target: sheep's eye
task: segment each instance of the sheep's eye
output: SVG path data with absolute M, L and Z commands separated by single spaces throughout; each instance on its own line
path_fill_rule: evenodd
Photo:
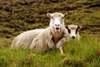
M 54 19 L 52 16 L 51 19 Z
M 61 18 L 64 19 L 64 17 Z

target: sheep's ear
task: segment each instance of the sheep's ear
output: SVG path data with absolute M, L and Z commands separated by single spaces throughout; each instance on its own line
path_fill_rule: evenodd
M 69 14 L 67 13 L 65 13 L 64 16 L 65 17 Z
M 83 26 L 78 26 L 78 29 L 79 31 L 82 27 Z
M 49 13 L 47 13 L 47 17 L 51 17 L 51 14 Z

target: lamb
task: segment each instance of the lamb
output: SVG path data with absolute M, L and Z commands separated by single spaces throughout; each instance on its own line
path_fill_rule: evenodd
M 28 48 L 31 50 L 33 50 L 33 49 L 37 51 L 46 51 L 50 49 L 58 48 L 60 51 L 62 56 L 64 54 L 63 51 L 63 43 L 67 41 L 65 40 L 68 40 L 68 34 L 67 36 L 68 32 L 65 27 L 64 18 L 65 17 L 67 16 L 67 13 L 64 14 L 57 12 L 52 14 L 47 13 L 47 16 L 50 17 L 50 21 L 49 26 L 45 29 L 39 29 L 27 31 L 20 34 L 16 37 L 15 38 L 12 43 L 12 47 L 19 48 L 17 47 Z
M 76 39 L 76 40 L 80 40 L 80 36 L 78 31 L 82 28 L 82 26 L 74 25 L 68 25 L 68 28 L 66 25 L 66 29 L 67 29 L 69 34 L 69 38 Z

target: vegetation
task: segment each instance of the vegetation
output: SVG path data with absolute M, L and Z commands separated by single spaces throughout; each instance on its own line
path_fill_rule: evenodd
M 0 0 L 0 67 L 18 67 L 16 66 L 25 67 L 100 67 L 100 1 L 98 0 L 57 0 Z M 46 52 L 39 52 L 31 51 L 27 49 L 11 49 L 11 44 L 14 38 L 15 37 L 19 34 L 25 31 L 38 28 L 46 28 L 49 24 L 49 19 L 46 15 L 46 13 L 53 13 L 55 12 L 68 13 L 68 15 L 65 19 L 65 23 L 66 25 L 73 24 L 82 25 L 83 27 L 81 31 L 80 32 L 81 36 L 82 36 L 80 41 L 72 40 L 69 41 L 64 44 L 64 50 L 65 54 L 64 56 L 60 56 L 60 53 L 58 49 L 51 50 Z
M 98 67 L 100 66 L 99 62 L 100 64 L 100 40 L 98 40 L 98 39 L 94 37 L 90 37 L 86 35 L 85 37 L 84 35 L 80 41 L 72 40 L 70 40 L 70 41 L 64 44 L 64 51 L 65 55 L 64 56 L 60 56 L 60 53 L 58 49 L 51 50 L 46 52 L 38 52 L 38 53 L 34 51 L 31 51 L 27 49 L 12 49 L 9 47 L 4 49 L 0 49 L 0 66 L 3 67 L 18 67 L 16 66 L 25 67 L 71 67 L 69 66 L 76 67 Z

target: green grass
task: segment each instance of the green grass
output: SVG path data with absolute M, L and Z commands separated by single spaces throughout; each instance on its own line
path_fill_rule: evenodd
M 35 1 L 36 3 L 30 4 L 25 6 L 18 4 L 21 3 L 25 3 L 25 1 L 25 0 L 20 1 L 20 0 L 11 0 L 4 1 L 2 0 L 0 3 L 0 67 L 40 67 L 100 67 L 100 26 L 99 28 L 100 22 L 100 9 L 97 5 L 97 7 L 89 7 L 91 6 L 100 4 L 100 1 L 98 0 L 69 0 L 59 0 L 62 2 L 55 3 L 51 2 L 47 3 L 46 0 L 38 0 L 38 2 L 34 0 L 27 0 L 26 2 L 29 3 L 33 2 Z M 34 51 L 31 51 L 27 49 L 11 49 L 11 43 L 15 37 L 19 34 L 23 32 L 31 29 L 42 28 L 46 28 L 49 24 L 50 19 L 46 16 L 46 13 L 53 13 L 55 12 L 68 13 L 68 15 L 65 19 L 65 24 L 66 26 L 72 24 L 80 25 L 83 26 L 83 27 L 80 33 L 82 37 L 80 41 L 71 40 L 67 43 L 64 44 L 64 50 L 65 56 L 60 56 L 60 51 L 57 49 L 52 50 L 50 51 L 40 53 L 42 52 L 40 52 L 38 53 Z M 13 13 L 10 11 L 14 10 L 15 12 Z M 71 10 L 70 8 L 77 8 Z M 37 3 L 39 2 L 41 2 L 42 3 Z M 48 0 L 48 1 L 52 1 L 50 0 Z M 6 10 L 10 9 L 9 10 L 9 11 Z M 89 32 L 88 33 L 88 34 L 85 33 Z
M 11 49 L 10 47 L 2 49 L 0 49 L 0 66 L 3 67 L 17 67 L 15 66 L 19 67 L 17 66 L 24 67 L 68 67 L 66 66 L 71 67 L 69 66 L 76 67 L 98 67 L 100 66 L 99 62 L 100 64 L 100 41 L 98 41 L 98 39 L 94 37 L 91 37 L 87 35 L 86 36 L 82 36 L 81 40 L 79 41 L 74 40 L 70 40 L 70 41 L 64 44 L 64 51 L 65 55 L 63 56 L 61 56 L 59 50 L 57 49 L 52 50 L 45 52 L 35 52 L 34 50 L 22 49 L 21 48 L 17 49 Z

